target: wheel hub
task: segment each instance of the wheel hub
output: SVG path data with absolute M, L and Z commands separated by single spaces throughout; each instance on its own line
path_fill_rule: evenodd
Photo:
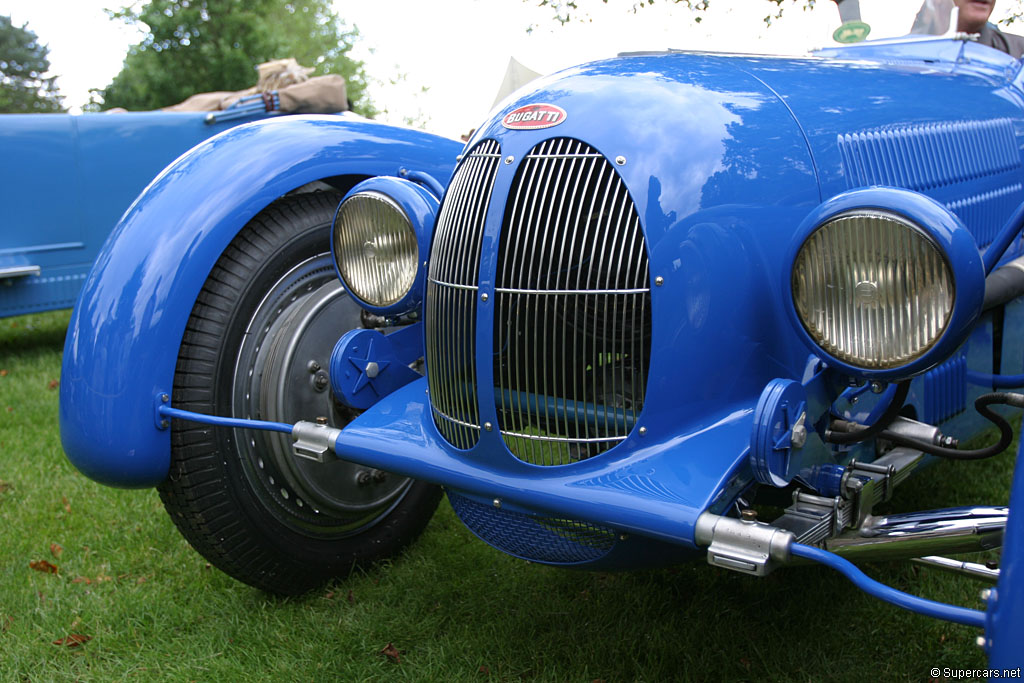
M 250 322 L 236 367 L 235 382 L 236 412 L 290 425 L 300 420 L 323 419 L 332 426 L 341 428 L 358 414 L 333 402 L 327 369 L 334 344 L 347 331 L 361 326 L 359 307 L 336 278 L 325 255 L 298 265 L 275 285 L 261 303 Z M 347 534 L 364 527 L 388 512 L 408 490 L 412 481 L 339 459 L 319 463 L 293 456 L 290 436 L 274 432 L 239 432 L 249 459 L 247 470 L 264 497 L 270 500 L 287 523 L 309 531 Z

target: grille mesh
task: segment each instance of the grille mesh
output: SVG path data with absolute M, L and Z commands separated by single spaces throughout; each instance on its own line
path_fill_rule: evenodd
M 457 448 L 468 449 L 475 445 L 479 437 L 479 410 L 476 395 L 475 359 L 476 355 L 475 328 L 480 251 L 485 219 L 500 156 L 500 147 L 496 141 L 488 140 L 476 146 L 465 158 L 454 176 L 437 222 L 429 265 L 426 304 L 426 353 L 428 384 L 435 423 L 442 436 Z
M 524 158 L 512 187 L 506 207 L 496 277 L 494 353 L 495 398 L 499 425 L 506 445 L 517 458 L 536 465 L 562 465 L 597 455 L 626 438 L 642 409 L 650 350 L 650 298 L 647 254 L 637 212 L 625 186 L 611 164 L 597 151 L 576 139 L 556 138 L 541 143 Z
M 604 557 L 616 543 L 616 534 L 612 529 L 576 520 L 529 515 L 517 512 L 497 509 L 448 490 L 448 496 L 454 510 L 464 524 L 482 539 L 501 551 L 533 561 L 560 564 L 575 564 L 594 561 Z

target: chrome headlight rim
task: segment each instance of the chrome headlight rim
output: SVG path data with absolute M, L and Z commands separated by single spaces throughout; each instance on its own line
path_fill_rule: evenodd
M 355 185 L 340 202 L 332 222 L 330 239 L 332 258 L 336 274 L 349 293 L 367 310 L 375 314 L 387 316 L 398 316 L 418 310 L 422 303 L 424 290 L 425 270 L 424 264 L 439 205 L 438 199 L 426 189 L 408 180 L 389 176 L 371 178 Z M 342 262 L 345 255 L 339 253 L 339 221 L 346 203 L 355 198 L 370 199 L 390 208 L 406 223 L 410 232 L 415 238 L 416 247 L 411 257 L 411 266 L 415 268 L 415 273 L 402 293 L 383 299 L 372 300 L 358 283 L 350 282 Z
M 789 252 L 783 279 L 783 295 L 788 315 L 797 333 L 816 355 L 838 370 L 855 377 L 891 381 L 908 378 L 925 372 L 946 359 L 967 337 L 980 312 L 984 293 L 984 271 L 980 253 L 973 237 L 957 216 L 940 203 L 920 193 L 897 188 L 873 187 L 845 192 L 825 202 L 810 213 L 797 230 Z M 943 328 L 932 343 L 910 358 L 888 367 L 867 367 L 842 359 L 819 343 L 805 325 L 797 309 L 793 287 L 798 255 L 805 244 L 818 230 L 838 219 L 857 215 L 884 216 L 914 230 L 938 250 L 950 274 L 952 294 L 952 309 Z

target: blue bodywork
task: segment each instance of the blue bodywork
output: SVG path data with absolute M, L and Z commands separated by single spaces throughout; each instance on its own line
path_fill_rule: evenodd
M 981 297 L 982 254 L 1024 197 L 1024 96 L 1020 63 L 981 46 L 953 41 L 922 41 L 903 46 L 846 48 L 822 58 L 790 59 L 678 53 L 637 54 L 582 66 L 542 79 L 499 107 L 464 150 L 494 140 L 501 156 L 483 229 L 475 326 L 477 396 L 482 424 L 498 424 L 493 365 L 497 260 L 508 198 L 522 159 L 546 137 L 582 140 L 614 163 L 638 213 L 649 256 L 651 317 L 650 371 L 642 415 L 625 440 L 595 457 L 555 467 L 532 465 L 512 455 L 498 430 L 482 429 L 473 448 L 459 451 L 440 435 L 424 379 L 403 384 L 352 421 L 336 439 L 335 450 L 343 459 L 445 485 L 460 516 L 480 535 L 508 552 L 539 561 L 593 567 L 642 566 L 697 552 L 695 529 L 699 514 L 726 512 L 755 482 L 750 450 L 756 409 L 766 386 L 777 380 L 795 382 L 806 394 L 811 433 L 805 469 L 794 474 L 811 487 L 826 468 L 875 457 L 873 445 L 831 448 L 820 438 L 831 414 L 867 423 L 877 403 L 869 393 L 853 402 L 845 368 L 824 366 L 792 318 L 786 280 L 801 226 L 828 211 L 833 197 L 868 186 L 900 187 L 936 200 L 908 208 L 944 205 L 966 229 L 949 242 L 964 260 L 953 268 L 977 273 L 957 295 L 968 310 L 957 317 L 950 341 L 907 372 L 916 375 L 907 404 L 917 418 L 964 439 L 981 426 L 968 406 L 989 388 L 968 384 L 967 369 L 992 372 L 994 320 L 987 314 L 974 323 Z M 238 229 L 277 196 L 313 180 L 331 176 L 397 175 L 400 167 L 447 180 L 454 166 L 458 146 L 415 132 L 305 118 L 243 126 L 193 149 L 155 180 L 126 216 L 96 261 L 69 329 L 61 388 L 61 425 L 64 448 L 77 468 L 103 483 L 128 487 L 157 485 L 167 474 L 170 440 L 154 414 L 154 404 L 171 386 L 177 349 L 191 306 L 210 268 Z M 489 530 L 536 516 L 577 521 L 613 533 L 599 554 L 560 559 L 496 542 Z M 527 104 L 554 105 L 568 113 L 564 121 L 547 130 L 509 130 L 501 117 Z M 1000 373 L 1024 372 L 1020 304 L 1006 307 Z M 1021 642 L 1019 596 L 993 618 L 1003 641 Z M 1024 562 L 1018 544 L 1007 544 L 1003 579 L 1009 582 Z M 999 262 L 1021 256 L 1020 239 L 1014 239 Z
M 780 284 L 804 220 L 828 210 L 821 202 L 862 184 L 843 157 L 836 131 L 871 139 L 872 130 L 955 131 L 960 121 L 974 121 L 981 102 L 999 125 L 992 135 L 1009 134 L 1015 157 L 981 158 L 978 171 L 961 172 L 934 140 L 923 139 L 920 155 L 901 183 L 951 205 L 960 200 L 976 211 L 961 216 L 984 247 L 1022 198 L 1019 149 L 1024 130 L 1019 94 L 1001 78 L 954 76 L 954 67 L 919 66 L 653 53 L 586 65 L 555 75 L 498 112 L 466 147 L 486 138 L 500 141 L 502 155 L 520 160 L 544 135 L 584 139 L 608 158 L 626 157 L 620 172 L 639 211 L 650 250 L 652 277 L 663 276 L 664 285 L 652 289 L 653 323 L 650 378 L 640 434 L 637 430 L 607 454 L 568 466 L 542 469 L 511 456 L 497 432 L 485 433 L 469 453 L 451 449 L 436 431 L 423 381 L 412 384 L 386 398 L 349 425 L 338 438 L 337 452 L 347 459 L 439 483 L 487 502 L 500 498 L 503 506 L 589 520 L 616 529 L 694 547 L 693 526 L 700 512 L 725 510 L 753 478 L 747 462 L 753 411 L 766 384 L 778 376 L 800 380 L 809 372 L 809 345 L 788 321 L 791 308 Z M 509 131 L 499 124 L 503 114 L 533 101 L 554 104 L 569 111 L 569 120 L 548 132 Z M 481 419 L 494 422 L 491 365 L 488 353 L 479 353 Z M 961 435 L 972 417 L 962 410 L 983 389 L 965 387 L 952 420 L 938 420 L 947 432 Z M 856 170 L 881 175 L 870 184 L 887 184 L 900 166 L 877 153 Z M 991 367 L 991 342 L 982 325 L 963 351 Z M 931 411 L 927 377 L 916 380 L 910 403 L 920 417 Z M 505 206 L 491 202 L 483 242 L 497 243 Z M 481 256 L 480 292 L 494 292 L 494 249 Z M 491 310 L 480 306 L 476 348 L 490 348 Z M 498 172 L 492 197 L 507 196 L 516 170 L 515 162 Z M 850 113 L 850 92 L 879 106 Z M 860 446 L 827 458 L 874 457 Z M 961 295 L 980 303 L 980 279 Z M 1004 358 L 1004 372 L 1021 365 L 1020 355 Z M 980 276 L 980 259 L 972 244 L 967 257 Z M 948 348 L 917 374 L 945 360 L 954 349 Z M 616 92 L 617 107 L 608 107 L 608 92 Z M 841 378 L 833 374 L 829 381 L 833 393 Z M 1012 60 L 993 58 L 1005 70 Z M 1003 260 L 1020 255 L 1014 247 Z
M 269 116 L 266 112 L 245 111 L 243 116 L 227 116 L 230 110 L 211 115 L 205 112 L 150 112 L 107 114 L 14 114 L 0 116 L 0 147 L 6 159 L 0 174 L 5 210 L 0 252 L 0 317 L 72 307 L 100 248 L 126 210 L 155 176 L 176 158 L 200 142 L 234 126 Z M 25 269 L 26 274 L 14 277 L 1 277 L 4 269 Z
M 167 475 L 170 446 L 167 432 L 159 431 L 154 420 L 154 397 L 170 389 L 179 343 L 194 301 L 214 263 L 241 227 L 278 197 L 314 181 L 346 177 L 349 185 L 374 175 L 397 174 L 402 167 L 415 167 L 441 179 L 449 176 L 459 144 L 421 132 L 326 116 L 303 116 L 267 120 L 234 128 L 195 147 L 160 174 L 134 203 L 99 254 L 74 311 L 66 342 L 61 385 L 61 436 L 66 454 L 81 471 L 104 483 L 128 487 L 155 486 Z

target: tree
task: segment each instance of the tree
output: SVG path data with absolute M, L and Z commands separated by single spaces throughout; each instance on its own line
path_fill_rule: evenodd
M 578 0 L 540 0 L 537 6 L 549 6 L 554 12 L 554 19 L 564 24 L 576 19 L 586 19 L 586 11 L 580 9 Z M 772 21 L 782 16 L 784 0 L 763 0 L 770 12 L 764 19 L 766 23 L 770 25 Z M 681 4 L 690 9 L 698 12 L 707 10 L 712 0 L 666 0 L 666 4 Z M 654 5 L 656 0 L 630 0 L 630 5 L 634 13 L 641 8 Z M 813 8 L 817 0 L 789 0 L 793 3 L 802 2 L 806 8 Z M 695 17 L 695 21 L 699 23 L 702 19 L 699 15 Z M 600 0 L 605 4 L 609 4 L 609 0 Z M 585 2 L 581 4 L 589 4 Z
M 256 83 L 256 65 L 275 59 L 294 57 L 303 65 L 316 67 L 316 74 L 336 73 L 346 77 L 349 98 L 360 113 L 371 116 L 375 111 L 366 94 L 366 77 L 363 63 L 347 56 L 358 36 L 358 30 L 347 28 L 331 8 L 330 0 L 151 0 L 137 10 L 134 5 L 111 13 L 112 18 L 149 28 L 143 40 L 130 48 L 121 71 L 105 89 L 93 92 L 102 99 L 102 108 L 122 107 L 131 110 L 148 110 L 177 103 L 198 92 L 244 90 Z
M 581 10 L 579 6 L 591 4 L 597 0 L 539 0 L 538 6 L 548 6 L 554 11 L 554 19 L 564 24 L 576 19 L 586 20 L 587 16 L 586 10 Z M 773 21 L 782 17 L 786 5 L 794 5 L 801 6 L 805 9 L 814 9 L 817 0 L 762 0 L 762 6 L 770 12 L 763 18 L 766 24 L 771 25 Z M 1010 4 L 1014 9 L 998 22 L 1007 25 L 1024 20 L 1024 9 L 1022 0 L 1003 0 L 1000 6 Z M 681 4 L 694 11 L 706 11 L 713 0 L 663 0 L 664 4 Z M 655 0 L 630 0 L 631 9 L 635 13 L 638 9 L 655 4 Z M 694 20 L 699 23 L 702 18 L 698 15 Z M 600 0 L 605 4 L 609 4 L 609 0 Z M 838 5 L 841 0 L 831 0 Z M 534 0 L 524 0 L 524 2 L 531 2 Z
M 27 28 L 27 24 L 20 27 L 14 26 L 9 16 L 0 16 L 0 113 L 46 113 L 63 111 L 62 98 L 58 93 L 55 83 L 55 76 L 45 78 L 50 66 L 47 46 L 39 44 L 36 34 Z

